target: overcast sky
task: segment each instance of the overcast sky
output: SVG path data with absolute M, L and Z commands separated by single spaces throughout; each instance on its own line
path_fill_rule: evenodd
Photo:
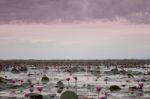
M 121 59 L 127 58 L 134 59 L 150 59 L 150 0 L 0 0 L 0 59 Z

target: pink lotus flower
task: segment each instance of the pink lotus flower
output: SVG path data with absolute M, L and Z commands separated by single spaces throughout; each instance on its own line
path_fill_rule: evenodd
M 34 88 L 31 88 L 29 89 L 31 93 L 34 91 Z
M 78 78 L 77 77 L 73 77 L 75 81 L 76 80 L 77 82 Z
M 24 95 L 25 97 L 29 97 L 30 95 L 30 93 L 25 93 Z
M 99 98 L 101 99 L 107 99 L 107 97 L 105 96 L 101 97 Z
M 98 86 L 97 88 L 96 86 L 96 90 L 98 93 L 98 99 L 99 99 L 99 94 L 102 88 Z
M 99 92 L 100 92 L 102 88 L 100 87 L 96 87 L 96 91 Z
M 19 81 L 22 83 L 25 81 L 21 80 Z
M 144 85 L 142 82 L 138 84 L 139 88 L 141 88 L 142 89 Z
M 38 89 L 36 90 L 40 91 L 40 94 L 43 89 L 43 87 L 41 86 L 36 88 Z
M 68 78 L 66 78 L 67 81 L 71 81 L 70 80 L 69 76 Z
M 70 85 L 69 83 L 70 79 L 69 77 L 65 79 L 67 80 L 65 81 L 68 81 L 68 89 Z
M 77 77 L 73 77 L 75 81 L 75 85 L 76 91 L 77 93 L 77 82 L 78 78 Z
M 20 80 L 20 82 L 22 85 L 24 81 L 22 80 Z
M 17 82 L 14 80 L 10 81 L 14 84 Z

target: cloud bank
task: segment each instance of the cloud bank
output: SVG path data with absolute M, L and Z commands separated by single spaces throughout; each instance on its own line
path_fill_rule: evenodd
M 100 20 L 105 21 L 114 21 L 123 20 L 128 21 L 132 23 L 138 23 L 149 24 L 150 22 L 150 0 L 0 0 L 0 24 L 19 23 L 52 23 L 67 22 L 71 23 L 74 22 L 76 23 L 94 21 Z

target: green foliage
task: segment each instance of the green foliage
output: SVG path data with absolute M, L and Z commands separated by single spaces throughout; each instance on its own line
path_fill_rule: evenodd
M 58 87 L 57 93 L 61 93 L 63 91 L 64 87 L 64 85 L 62 81 L 58 81 L 56 85 L 57 89 Z
M 57 93 L 61 93 L 63 90 L 63 88 L 59 88 L 57 91 Z
M 49 78 L 45 75 L 43 76 L 41 81 L 44 82 L 49 82 Z
M 64 88 L 64 85 L 62 81 L 58 81 L 56 85 L 56 87 L 60 88 Z
M 66 91 L 63 93 L 62 94 L 60 98 L 61 99 L 79 99 L 77 94 L 75 92 L 71 91 Z
M 10 71 L 13 73 L 19 73 L 20 71 L 15 68 L 15 67 Z
M 20 71 L 25 72 L 29 71 L 28 70 L 26 66 L 24 66 L 20 68 Z
M 109 87 L 110 91 L 118 91 L 122 89 L 120 87 L 116 85 L 112 85 L 111 87 L 110 85 L 110 89 Z
M 127 74 L 128 78 L 134 78 L 134 76 L 130 73 Z

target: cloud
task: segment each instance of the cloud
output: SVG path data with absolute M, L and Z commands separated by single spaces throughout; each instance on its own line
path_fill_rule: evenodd
M 94 21 L 100 20 L 104 21 L 118 21 L 118 18 L 126 20 L 132 23 L 140 23 L 149 24 L 150 22 L 150 0 L 0 0 L 0 23 L 2 24 L 15 23 L 52 23 L 67 22 L 71 23 L 74 22 L 76 23 Z

